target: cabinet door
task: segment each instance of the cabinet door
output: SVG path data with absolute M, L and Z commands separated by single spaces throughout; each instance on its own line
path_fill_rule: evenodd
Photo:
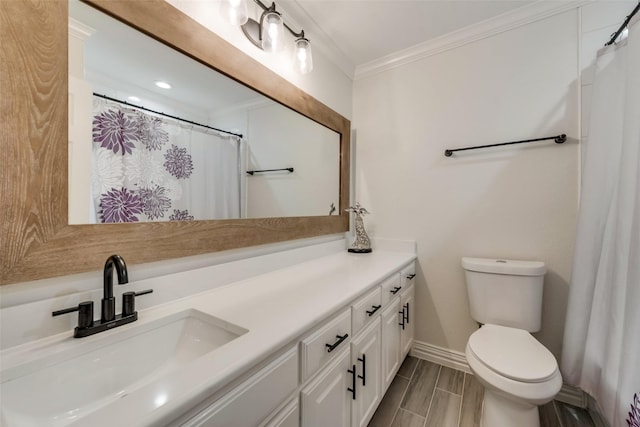
M 401 360 L 405 358 L 412 346 L 414 337 L 415 314 L 414 293 L 414 285 L 411 285 L 402 292 L 401 297 L 401 325 Z
M 352 400 L 352 427 L 359 427 L 366 426 L 373 415 L 382 396 L 381 377 L 381 339 L 380 318 L 379 316 L 351 342 L 351 364 L 356 366 L 356 395 L 354 400 Z
M 350 352 L 347 346 L 332 361 L 329 365 L 322 369 L 313 381 L 301 391 L 301 427 L 349 427 L 352 394 L 349 390 L 352 386 L 353 374 L 349 372 L 353 369 L 350 360 Z
M 399 314 L 401 305 L 399 297 L 395 297 L 381 315 L 381 351 L 382 375 L 383 391 L 387 389 L 399 368 L 401 360 L 400 357 L 400 348 L 401 344 L 400 340 L 401 334 L 401 330 L 399 324 Z

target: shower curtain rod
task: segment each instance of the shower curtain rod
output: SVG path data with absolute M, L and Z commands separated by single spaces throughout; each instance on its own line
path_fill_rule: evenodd
M 640 0 L 633 10 L 630 15 L 628 15 L 623 23 L 620 27 L 611 37 L 611 39 L 604 45 L 607 46 L 613 44 L 618 37 L 624 30 L 628 25 L 630 21 L 633 17 L 640 9 Z
M 243 135 L 227 131 L 209 126 L 175 116 L 160 112 L 149 109 L 145 107 L 129 103 L 129 102 L 110 97 L 105 95 L 99 94 L 94 92 L 93 94 L 94 96 L 108 100 L 122 104 L 145 111 L 149 112 L 173 119 L 202 127 L 238 137 L 243 139 Z
M 562 134 L 554 136 L 533 139 L 524 140 L 502 143 L 470 147 L 451 149 L 446 149 L 444 153 L 445 156 L 450 157 L 452 156 L 453 152 L 458 151 L 472 150 L 475 149 L 492 147 L 508 145 L 540 141 L 552 139 L 558 144 L 563 144 L 566 140 L 566 134 Z

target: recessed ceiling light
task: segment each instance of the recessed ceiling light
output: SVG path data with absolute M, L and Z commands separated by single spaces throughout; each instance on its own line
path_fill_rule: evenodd
M 139 98 L 136 96 L 131 96 L 127 97 L 127 100 L 134 102 L 140 102 L 140 98 Z
M 169 83 L 161 81 L 157 81 L 155 82 L 156 86 L 157 86 L 164 89 L 171 89 L 172 86 Z

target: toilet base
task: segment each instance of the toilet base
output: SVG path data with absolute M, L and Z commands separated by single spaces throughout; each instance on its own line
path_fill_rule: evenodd
M 498 391 L 489 388 L 485 388 L 484 393 L 483 410 L 481 420 L 481 427 L 511 427 L 515 426 L 522 427 L 540 427 L 538 407 L 524 402 L 517 402 Z

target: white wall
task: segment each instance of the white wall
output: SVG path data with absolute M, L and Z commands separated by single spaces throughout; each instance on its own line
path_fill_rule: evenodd
M 379 237 L 416 238 L 418 248 L 416 340 L 463 353 L 467 338 L 477 326 L 470 317 L 463 272 L 459 262 L 462 256 L 541 260 L 547 264 L 542 330 L 537 336 L 557 356 L 560 352 L 570 273 L 577 205 L 579 149 L 578 10 L 573 10 L 358 80 L 354 84 L 354 127 L 357 131 L 356 158 L 356 197 L 372 214 L 365 219 L 370 233 Z M 450 158 L 443 156 L 444 149 L 556 135 L 565 132 L 570 141 L 558 146 L 553 141 L 459 153 Z

